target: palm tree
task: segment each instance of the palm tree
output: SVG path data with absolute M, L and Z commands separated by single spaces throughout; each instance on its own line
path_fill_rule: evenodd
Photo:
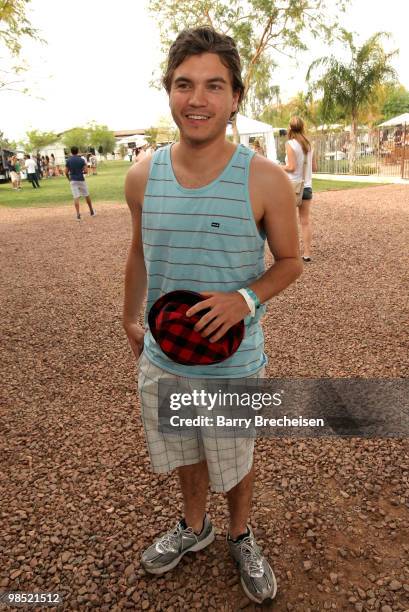
M 349 158 L 350 172 L 353 172 L 356 159 L 358 122 L 362 114 L 372 105 L 379 91 L 379 85 L 396 80 L 396 73 L 389 61 L 398 51 L 386 53 L 381 44 L 381 37 L 390 35 L 383 32 L 374 33 L 361 47 L 355 47 L 351 34 L 344 31 L 344 41 L 348 45 L 351 56 L 350 62 L 341 62 L 334 56 L 318 58 L 310 66 L 307 73 L 307 80 L 310 85 L 310 90 L 323 92 L 322 109 L 324 117 L 331 117 L 337 107 L 344 111 L 346 119 L 350 121 L 351 127 Z M 319 68 L 327 69 L 314 82 L 311 75 Z

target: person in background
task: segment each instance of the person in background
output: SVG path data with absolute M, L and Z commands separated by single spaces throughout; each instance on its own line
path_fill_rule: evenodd
M 87 163 L 84 157 L 78 155 L 78 147 L 73 146 L 71 149 L 71 157 L 67 158 L 65 173 L 67 178 L 70 182 L 71 189 L 74 200 L 74 204 L 76 211 L 76 220 L 81 222 L 80 207 L 80 197 L 84 196 L 88 205 L 91 217 L 95 216 L 96 212 L 93 208 L 87 185 L 84 176 L 87 172 Z
M 21 168 L 20 163 L 17 157 L 13 156 L 8 163 L 11 181 L 12 181 L 12 188 L 15 190 L 21 190 Z
M 31 182 L 33 188 L 40 188 L 40 186 L 37 174 L 37 166 L 36 159 L 30 157 L 27 153 L 25 156 L 25 168 L 27 172 L 27 180 Z
M 288 135 L 288 141 L 286 144 L 286 158 L 284 169 L 288 174 L 290 179 L 294 182 L 301 181 L 303 176 L 304 156 L 308 157 L 307 158 L 303 191 L 301 204 L 298 208 L 303 247 L 303 254 L 302 258 L 304 262 L 312 262 L 311 252 L 312 232 L 310 216 L 310 208 L 313 195 L 312 190 L 312 172 L 316 172 L 317 168 L 315 158 L 311 144 L 305 133 L 305 128 L 303 120 L 297 116 L 293 116 L 290 120 Z
M 258 154 L 265 156 L 265 152 L 259 140 L 255 140 L 253 145 L 254 151 Z
M 39 180 L 41 180 L 43 178 L 42 159 L 39 153 L 37 153 L 36 159 L 37 171 L 37 175 Z
M 138 163 L 142 161 L 145 157 L 145 152 L 143 147 L 139 147 L 134 149 L 136 150 L 135 151 L 132 160 L 133 158 L 133 163 Z
M 49 172 L 50 160 L 48 155 L 46 155 L 45 158 L 44 166 L 43 170 L 45 178 L 49 178 Z
M 50 177 L 54 177 L 56 176 L 55 172 L 56 170 L 56 166 L 55 157 L 53 153 L 51 153 L 49 163 L 49 175 Z
M 89 161 L 90 159 L 90 164 L 92 175 L 97 175 L 97 158 L 94 152 L 90 156 Z
M 153 155 L 154 151 L 153 147 L 151 145 L 147 144 L 143 147 L 143 148 L 145 155 L 145 157 L 149 157 Z

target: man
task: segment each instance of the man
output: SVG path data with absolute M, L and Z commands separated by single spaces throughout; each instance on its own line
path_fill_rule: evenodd
M 41 188 L 38 180 L 37 171 L 37 167 L 35 159 L 26 154 L 25 157 L 25 168 L 27 172 L 27 180 L 31 182 L 33 188 Z
M 257 602 L 274 597 L 277 589 L 273 571 L 257 545 L 248 523 L 254 477 L 253 458 L 254 440 L 245 438 L 231 439 L 219 440 L 213 449 L 208 439 L 199 435 L 188 438 L 161 435 L 157 427 L 157 403 L 158 381 L 162 378 L 184 379 L 233 378 L 260 377 L 266 363 L 260 319 L 265 308 L 261 305 L 283 290 L 301 274 L 302 266 L 299 254 L 294 195 L 288 179 L 279 167 L 243 146 L 230 143 L 225 136 L 228 121 L 236 114 L 244 92 L 240 61 L 234 40 L 209 28 L 182 31 L 170 49 L 167 69 L 163 82 L 168 94 L 171 111 L 180 132 L 180 142 L 161 149 L 132 167 L 127 176 L 125 191 L 132 218 L 133 236 L 126 267 L 124 314 L 124 327 L 135 356 L 140 358 L 139 389 L 141 400 L 141 413 L 154 472 L 166 472 L 177 468 L 183 497 L 184 518 L 142 554 L 142 566 L 150 573 L 161 574 L 175 567 L 185 553 L 202 549 L 214 540 L 214 530 L 205 509 L 209 479 L 213 490 L 226 492 L 230 515 L 227 543 L 232 556 L 239 566 L 242 586 L 248 597 Z M 188 310 L 187 317 L 208 310 L 194 327 L 205 337 L 217 342 L 236 323 L 245 319 L 246 333 L 239 350 L 225 362 L 203 366 L 183 366 L 168 359 L 148 332 L 138 324 L 138 317 L 148 287 L 146 314 L 159 296 L 177 289 L 193 289 L 207 298 Z M 265 237 L 274 256 L 275 264 L 264 272 L 264 253 Z
M 93 208 L 87 185 L 84 176 L 87 172 L 87 163 L 84 158 L 78 155 L 78 147 L 74 146 L 70 148 L 72 156 L 67 159 L 66 162 L 65 174 L 70 183 L 72 193 L 74 200 L 74 204 L 76 211 L 76 220 L 81 222 L 80 207 L 80 197 L 84 196 L 89 208 L 91 217 L 93 217 L 97 214 Z

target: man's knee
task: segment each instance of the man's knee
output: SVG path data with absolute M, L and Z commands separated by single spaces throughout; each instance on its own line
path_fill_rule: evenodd
M 180 466 L 177 468 L 179 473 L 183 475 L 189 476 L 190 475 L 194 476 L 202 473 L 207 472 L 207 463 L 206 459 L 204 459 L 197 463 L 186 465 Z

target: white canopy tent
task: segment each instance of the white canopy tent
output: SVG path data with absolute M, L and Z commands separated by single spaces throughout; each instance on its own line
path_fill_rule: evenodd
M 148 143 L 147 142 L 147 141 L 143 136 L 139 135 L 132 135 L 123 138 L 117 141 L 116 145 L 117 145 L 118 148 L 120 145 L 127 145 L 130 143 L 134 143 L 136 147 L 141 147 Z
M 274 134 L 274 128 L 270 125 L 260 121 L 252 119 L 238 113 L 236 123 L 240 138 L 240 142 L 248 147 L 250 136 L 263 136 L 266 144 L 266 154 L 267 158 L 277 163 L 277 158 Z M 232 126 L 229 124 L 227 128 L 227 135 L 232 135 L 233 133 Z
M 388 120 L 382 123 L 381 123 L 379 127 L 385 127 L 396 126 L 400 125 L 409 124 L 409 113 L 407 112 L 402 114 Z

